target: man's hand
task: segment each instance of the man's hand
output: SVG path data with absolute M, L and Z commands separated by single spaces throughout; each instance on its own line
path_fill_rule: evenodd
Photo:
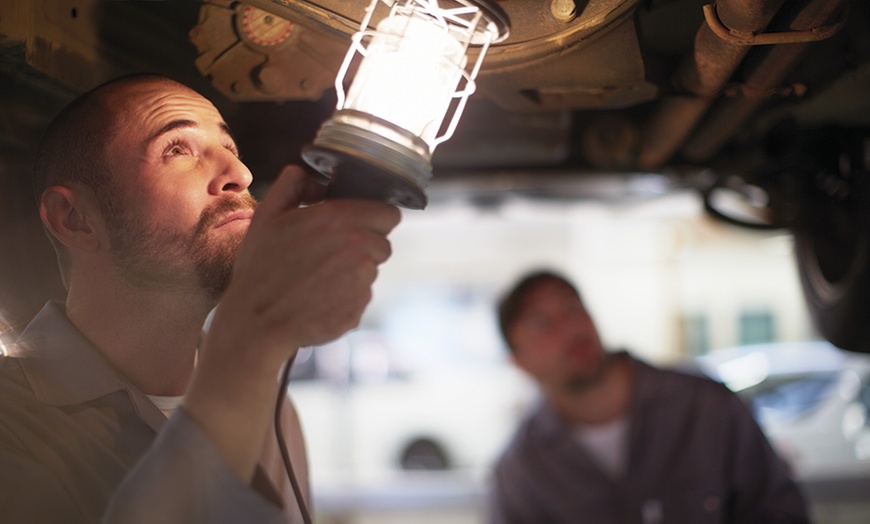
M 390 256 L 391 250 L 387 235 L 399 222 L 400 214 L 397 208 L 381 202 L 358 200 L 320 200 L 326 190 L 297 167 L 288 167 L 278 178 L 257 210 L 239 252 L 230 286 L 217 310 L 200 350 L 198 365 L 183 405 L 185 410 L 201 427 L 233 469 L 245 480 L 251 479 L 268 428 L 277 393 L 277 377 L 282 364 L 301 347 L 329 341 L 356 327 L 371 296 L 371 287 L 377 275 L 378 266 Z
M 234 330 L 247 332 L 245 343 L 253 342 L 266 351 L 277 351 L 284 360 L 295 348 L 325 342 L 340 336 L 357 325 L 371 297 L 371 287 L 377 275 L 378 266 L 390 256 L 391 250 L 387 235 L 399 223 L 400 213 L 395 207 L 379 202 L 363 200 L 327 200 L 304 207 L 299 205 L 320 198 L 324 188 L 312 180 L 296 166 L 284 170 L 258 208 L 236 262 L 233 279 L 215 318 L 212 329 L 219 329 L 222 322 L 232 323 Z

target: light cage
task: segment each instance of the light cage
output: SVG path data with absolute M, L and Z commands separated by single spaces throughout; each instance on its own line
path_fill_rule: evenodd
M 333 196 L 378 199 L 412 209 L 423 209 L 427 202 L 424 190 L 432 177 L 431 156 L 436 146 L 451 137 L 468 98 L 476 90 L 474 81 L 490 43 L 505 40 L 509 31 L 507 17 L 496 4 L 481 0 L 406 0 L 400 1 L 372 0 L 336 78 L 337 108 L 332 117 L 321 126 L 312 144 L 302 150 L 304 160 L 331 181 L 330 192 Z M 379 3 L 391 4 L 388 12 L 372 30 L 369 25 Z M 346 77 L 353 67 L 356 74 L 345 93 Z M 473 60 L 468 57 L 472 46 L 478 51 Z

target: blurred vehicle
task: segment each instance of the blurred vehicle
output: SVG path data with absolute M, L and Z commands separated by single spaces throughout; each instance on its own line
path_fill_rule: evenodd
M 471 2 L 504 12 L 511 25 L 509 38 L 491 46 L 457 135 L 434 152 L 430 199 L 465 199 L 490 208 L 513 196 L 554 200 L 600 198 L 601 176 L 608 179 L 611 193 L 696 188 L 712 216 L 752 228 L 784 228 L 793 232 L 804 291 L 820 332 L 840 347 L 870 353 L 870 324 L 863 319 L 870 306 L 870 76 L 870 3 L 863 0 L 689 0 L 425 0 L 448 7 Z M 0 195 L 1 223 L 10 229 L 20 218 L 22 202 L 31 202 L 27 178 L 34 148 L 47 121 L 73 96 L 110 78 L 137 70 L 170 74 L 211 97 L 228 120 L 247 162 L 261 184 L 275 176 L 284 162 L 300 162 L 300 151 L 335 107 L 334 78 L 369 0 L 209 0 L 205 1 L 11 0 L 0 3 L 0 84 L 4 90 L 0 115 Z M 43 298 L 13 292 L 13 323 L 22 325 L 44 302 Z M 23 245 L 21 261 L 0 265 L 9 275 L 24 273 L 36 248 Z M 36 275 L 12 283 L 43 291 L 48 276 Z M 393 2 L 380 1 L 372 19 L 375 24 Z M 657 184 L 634 184 L 653 177 Z
M 870 518 L 870 367 L 870 355 L 845 352 L 823 341 L 750 345 L 714 351 L 697 359 L 701 370 L 719 380 L 747 400 L 759 423 L 775 447 L 790 465 L 814 504 L 823 505 L 841 502 L 859 503 L 864 505 L 863 519 Z
M 356 331 L 329 345 L 302 350 L 294 363 L 289 389 L 298 409 L 307 443 L 313 489 L 316 494 L 328 493 L 332 488 L 342 488 L 346 494 L 354 488 L 407 482 L 419 472 L 436 472 L 464 478 L 472 485 L 480 486 L 490 466 L 512 432 L 534 394 L 533 385 L 511 366 L 469 358 L 460 366 L 447 365 L 423 367 L 392 348 L 380 331 Z

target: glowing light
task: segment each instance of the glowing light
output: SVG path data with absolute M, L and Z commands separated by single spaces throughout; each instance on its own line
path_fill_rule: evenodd
M 303 150 L 303 158 L 329 180 L 334 195 L 382 199 L 397 205 L 418 209 L 426 206 L 424 190 L 431 178 L 431 155 L 436 146 L 451 137 L 468 98 L 476 90 L 474 81 L 490 43 L 506 39 L 509 30 L 506 15 L 496 4 L 485 0 L 407 0 L 393 3 L 389 13 L 371 30 L 369 24 L 380 0 L 372 0 L 359 30 L 352 38 L 352 44 L 336 79 L 337 103 L 336 113 L 321 128 L 312 144 Z M 345 78 L 354 65 L 358 66 L 350 87 L 345 94 Z M 472 64 L 467 54 L 472 45 L 480 48 Z

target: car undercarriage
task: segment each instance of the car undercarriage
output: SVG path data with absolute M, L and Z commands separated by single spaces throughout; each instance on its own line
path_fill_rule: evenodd
M 617 181 L 654 172 L 674 186 L 695 188 L 712 216 L 747 228 L 788 230 L 793 234 L 804 293 L 820 333 L 840 347 L 870 353 L 870 248 L 870 7 L 864 0 L 664 0 L 505 0 L 494 2 L 510 21 L 510 37 L 490 47 L 477 80 L 477 87 L 454 137 L 434 152 L 430 198 L 466 198 L 492 206 L 506 193 L 548 199 L 593 198 L 577 182 L 603 175 Z M 9 315 L 13 326 L 26 321 L 47 296 L 61 292 L 48 267 L 28 265 L 34 254 L 49 251 L 38 225 L 29 186 L 29 170 L 38 138 L 50 118 L 75 95 L 121 74 L 148 71 L 170 75 L 209 96 L 226 117 L 259 184 L 266 185 L 285 162 L 300 162 L 300 152 L 335 106 L 335 75 L 369 2 L 340 0 L 150 1 L 38 0 L 5 2 L 0 9 L 0 82 L 3 98 L 0 120 L 0 194 L 4 251 L 0 265 L 4 297 L 20 297 Z

